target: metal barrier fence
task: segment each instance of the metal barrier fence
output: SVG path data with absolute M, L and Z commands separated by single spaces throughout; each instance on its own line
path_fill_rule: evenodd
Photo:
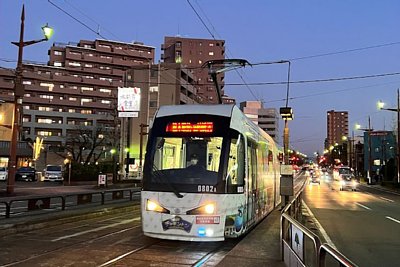
M 314 233 L 299 222 L 301 219 L 302 214 L 301 210 L 302 206 L 302 197 L 306 182 L 302 185 L 302 188 L 282 211 L 281 220 L 280 238 L 281 242 L 281 256 L 286 265 L 290 267 L 295 266 L 326 267 L 328 262 L 336 266 L 354 267 L 358 265 L 353 263 L 341 253 L 328 244 L 321 244 L 320 238 Z
M 116 189 L 97 191 L 91 191 L 75 193 L 59 194 L 40 196 L 31 196 L 16 198 L 10 198 L 6 200 L 0 200 L 0 210 L 4 216 L 3 218 L 12 218 L 10 217 L 20 216 L 25 213 L 30 214 L 35 211 L 49 211 L 60 210 L 62 211 L 69 207 L 75 207 L 83 205 L 101 205 L 113 203 L 120 201 L 132 201 L 134 194 L 140 192 L 140 188 L 130 188 L 126 189 Z

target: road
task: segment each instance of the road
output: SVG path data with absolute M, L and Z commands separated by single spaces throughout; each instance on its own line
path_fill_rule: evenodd
M 337 182 L 332 180 L 330 176 L 326 179 L 321 179 L 321 184 L 311 184 L 306 188 L 304 201 L 316 219 L 323 228 L 320 232 L 326 239 L 334 244 L 339 251 L 358 265 L 363 267 L 374 266 L 399 266 L 400 230 L 400 194 L 386 192 L 364 185 L 360 185 L 355 193 L 350 190 L 344 191 L 339 191 Z
M 209 242 L 205 243 L 191 242 L 164 241 L 146 237 L 142 234 L 139 205 L 134 205 L 126 212 L 81 220 L 74 220 L 67 223 L 15 235 L 11 235 L 0 238 L 1 249 L 0 254 L 0 266 L 115 266 L 193 266 L 203 262 L 205 266 L 215 266 L 232 248 L 239 240 L 232 240 L 225 242 Z

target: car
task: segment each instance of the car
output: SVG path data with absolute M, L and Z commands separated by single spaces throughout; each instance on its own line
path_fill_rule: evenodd
M 15 180 L 18 181 L 16 180 L 32 181 L 36 181 L 36 172 L 34 168 L 30 167 L 22 167 L 18 169 L 15 175 Z
M 347 188 L 349 188 L 353 191 L 356 191 L 357 189 L 358 183 L 357 179 L 356 179 L 352 169 L 349 167 L 342 167 L 338 168 L 338 174 L 340 186 L 339 184 L 339 190 L 342 191 Z
M 8 177 L 8 172 L 6 167 L 0 167 L 0 181 L 6 181 Z
M 320 176 L 319 176 L 314 173 L 315 174 L 311 175 L 309 183 L 312 184 L 320 184 Z

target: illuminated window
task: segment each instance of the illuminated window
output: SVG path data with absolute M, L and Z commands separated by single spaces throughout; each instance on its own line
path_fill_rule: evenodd
M 63 55 L 63 53 L 64 52 L 55 50 L 54 53 L 54 55 L 59 56 Z
M 81 90 L 82 92 L 87 91 L 93 91 L 93 87 L 81 87 Z
M 53 99 L 53 96 L 51 95 L 40 95 L 39 97 L 43 99 Z
M 33 83 L 30 81 L 23 81 L 23 84 L 26 85 L 30 85 Z
M 54 62 L 53 66 L 54 65 L 56 67 L 62 67 L 62 63 L 60 62 Z M 56 73 L 56 75 L 57 75 L 57 74 Z
M 111 101 L 109 100 L 101 100 L 101 103 L 104 104 L 111 104 Z
M 214 54 L 215 53 L 211 51 L 210 53 L 209 51 L 209 56 L 213 56 Z
M 92 110 L 81 110 L 81 114 L 92 114 Z
M 75 97 L 69 97 L 68 100 L 71 101 L 77 101 L 77 98 Z
M 82 65 L 78 62 L 69 62 L 69 66 L 78 67 L 80 67 Z
M 101 88 L 98 90 L 103 93 L 109 93 L 107 94 L 111 95 L 111 89 Z

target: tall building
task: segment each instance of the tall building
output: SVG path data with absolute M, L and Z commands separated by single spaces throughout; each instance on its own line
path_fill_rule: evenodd
M 264 108 L 261 101 L 246 101 L 240 103 L 240 108 L 247 117 L 249 118 L 272 137 L 278 144 L 279 141 L 279 114 L 275 108 Z
M 133 159 L 134 172 L 140 160 L 140 142 L 142 145 L 142 161 L 144 158 L 144 151 L 147 141 L 147 135 L 143 135 L 141 142 L 140 125 L 151 125 L 156 112 L 160 106 L 165 105 L 199 104 L 200 100 L 197 94 L 196 82 L 193 75 L 190 70 L 177 63 L 162 63 L 149 66 L 136 66 L 128 70 L 128 81 L 129 86 L 140 88 L 141 92 L 140 110 L 137 118 L 130 118 L 130 123 L 125 118 L 121 126 L 121 147 L 129 147 L 129 157 Z M 120 161 L 127 157 L 123 154 Z M 147 126 L 143 131 L 147 131 Z
M 349 133 L 348 118 L 348 112 L 346 111 L 337 111 L 331 110 L 327 112 L 327 138 L 326 147 L 324 148 L 328 148 L 332 145 L 335 145 L 335 143 L 341 144 L 343 141 L 342 137 L 348 137 Z
M 37 136 L 44 138 L 46 151 L 58 150 L 59 145 L 65 144 L 68 135 L 73 133 L 81 126 L 92 128 L 101 127 L 114 128 L 119 124 L 116 120 L 116 110 L 117 88 L 124 85 L 124 79 L 126 75 L 126 70 L 136 65 L 150 65 L 154 60 L 154 54 L 155 48 L 138 43 L 128 43 L 97 39 L 93 41 L 82 40 L 78 43 L 61 44 L 56 42 L 50 49 L 48 65 L 23 64 L 23 83 L 25 90 L 23 102 L 23 129 L 22 138 L 34 140 Z M 14 71 L 0 69 L 0 100 L 13 102 L 14 86 Z
M 191 70 L 198 84 L 197 94 L 201 97 L 203 103 L 218 103 L 218 98 L 213 80 L 208 73 L 208 67 L 203 68 L 204 63 L 210 60 L 225 59 L 225 40 L 203 39 L 175 37 L 165 37 L 164 42 L 160 48 L 164 51 L 160 58 L 166 63 L 180 63 Z M 224 74 L 222 73 L 217 76 L 222 97 L 224 94 Z

